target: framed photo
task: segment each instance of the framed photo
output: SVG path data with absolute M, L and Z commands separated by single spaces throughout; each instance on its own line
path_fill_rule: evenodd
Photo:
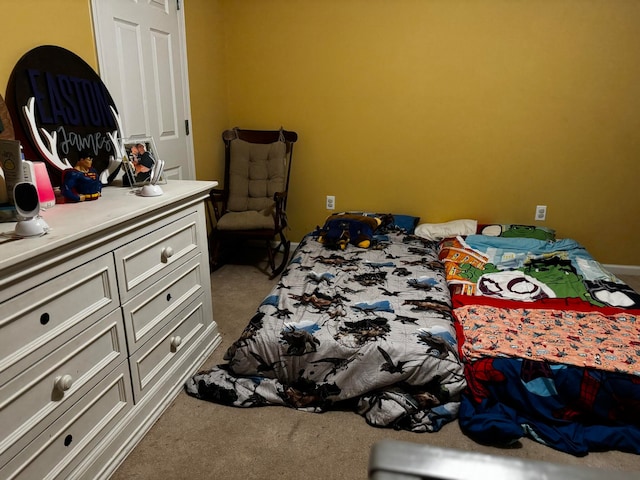
M 157 174 L 157 168 L 164 163 L 157 157 L 157 149 L 153 137 L 137 137 L 133 138 L 122 139 L 127 154 L 123 160 L 122 168 L 124 172 L 122 180 L 124 186 L 134 187 L 147 185 L 152 183 L 152 175 Z M 158 180 L 156 183 L 167 183 L 163 173 L 159 176 L 155 175 Z

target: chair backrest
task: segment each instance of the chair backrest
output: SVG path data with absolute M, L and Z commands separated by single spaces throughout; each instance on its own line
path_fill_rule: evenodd
M 297 140 L 296 132 L 282 130 L 247 130 L 236 128 L 222 132 L 225 145 L 225 167 L 224 196 L 225 200 L 224 211 L 240 212 L 249 210 L 262 211 L 272 208 L 275 193 L 288 191 L 293 145 Z

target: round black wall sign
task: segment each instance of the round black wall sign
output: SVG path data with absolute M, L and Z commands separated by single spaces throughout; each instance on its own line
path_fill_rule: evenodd
M 109 135 L 121 136 L 117 109 L 107 89 L 96 72 L 77 55 L 61 47 L 48 45 L 35 48 L 24 55 L 14 67 L 7 86 L 6 102 L 12 118 L 16 138 L 22 142 L 26 158 L 33 160 L 42 160 L 48 163 L 50 173 L 59 174 L 63 169 L 72 167 L 78 159 L 78 153 L 82 150 L 87 150 L 94 156 L 93 167 L 100 173 L 108 167 L 109 159 L 116 150 Z

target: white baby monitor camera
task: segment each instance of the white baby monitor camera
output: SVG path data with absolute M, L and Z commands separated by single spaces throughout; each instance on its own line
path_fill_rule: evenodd
M 28 182 L 19 182 L 14 187 L 14 202 L 18 215 L 22 220 L 18 221 L 15 228 L 15 234 L 22 237 L 37 236 L 45 234 L 44 222 L 38 216 L 40 209 L 38 193 L 36 186 L 32 183 Z
M 152 197 L 162 195 L 163 191 L 161 187 L 156 183 L 160 180 L 163 171 L 164 165 L 164 161 L 158 158 L 151 169 L 150 178 L 150 183 L 143 186 L 139 194 L 144 197 Z

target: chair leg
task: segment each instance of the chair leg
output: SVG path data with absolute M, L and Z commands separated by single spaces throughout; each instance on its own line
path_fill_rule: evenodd
M 209 255 L 210 272 L 217 270 L 221 265 L 219 258 L 220 245 L 221 241 L 216 234 L 215 229 L 209 236 Z
M 285 237 L 284 232 L 279 232 L 280 242 L 277 247 L 274 248 L 271 241 L 267 241 L 267 245 L 269 262 L 272 272 L 270 278 L 273 279 L 283 271 L 289 260 L 290 248 L 291 242 Z M 275 262 L 275 254 L 282 249 L 282 259 L 276 267 Z

